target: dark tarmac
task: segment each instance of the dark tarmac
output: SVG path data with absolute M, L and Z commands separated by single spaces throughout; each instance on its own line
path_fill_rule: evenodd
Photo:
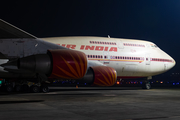
M 180 89 L 158 89 L 144 90 L 140 88 L 136 87 L 81 87 L 77 88 L 73 87 L 51 87 L 49 93 L 13 93 L 9 94 L 0 92 L 0 120 L 180 120 Z

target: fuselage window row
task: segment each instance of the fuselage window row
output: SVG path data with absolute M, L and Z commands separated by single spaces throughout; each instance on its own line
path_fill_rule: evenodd
M 110 56 L 110 59 L 120 59 L 133 60 L 144 60 L 144 58 L 142 57 L 133 57 L 119 56 Z M 88 58 L 101 58 L 102 60 L 103 56 L 101 55 L 87 55 Z M 105 59 L 109 58 L 105 55 L 104 58 Z
M 107 42 L 95 41 L 88 41 L 92 44 L 101 44 L 112 45 L 116 45 L 116 43 L 114 42 Z
M 92 44 L 99 44 L 112 45 L 116 45 L 116 42 L 109 42 L 95 41 L 89 41 L 91 45 Z M 128 46 L 141 47 L 145 47 L 145 45 L 141 44 L 135 44 L 127 43 L 123 43 L 124 46 Z
M 129 60 L 143 60 L 144 62 L 144 57 L 134 57 L 120 56 L 110 56 L 110 59 L 116 59 Z M 166 59 L 155 58 L 151 58 L 150 61 L 164 62 L 174 62 L 172 60 Z M 94 58 L 103 59 L 103 55 L 87 55 L 88 58 Z M 104 59 L 108 59 L 108 58 L 105 54 Z M 148 61 L 148 58 L 146 58 L 146 61 Z
M 166 59 L 154 58 L 152 58 L 151 61 L 152 61 L 165 62 L 174 62 L 172 60 Z
M 135 44 L 127 43 L 123 43 L 124 46 L 128 46 L 141 47 L 145 47 L 145 45 L 141 44 Z

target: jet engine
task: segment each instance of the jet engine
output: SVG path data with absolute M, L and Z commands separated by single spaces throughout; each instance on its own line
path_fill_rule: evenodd
M 18 69 L 29 71 L 36 73 L 46 74 L 48 78 L 64 79 L 68 79 L 80 81 L 85 83 L 85 82 L 92 85 L 101 86 L 111 86 L 115 84 L 117 75 L 116 74 L 116 70 L 110 67 L 104 66 L 95 66 L 87 68 L 87 59 L 86 55 L 82 52 L 66 49 L 62 49 L 60 50 L 48 50 L 47 54 L 41 54 L 33 55 L 22 58 L 19 59 L 17 63 Z
M 80 82 L 84 82 L 91 85 L 100 86 L 111 86 L 115 84 L 117 77 L 116 70 L 113 68 L 105 66 L 93 66 L 95 67 L 90 67 L 87 72 L 87 73 L 83 78 L 78 81 Z
M 41 54 L 33 55 L 22 58 L 18 60 L 18 68 L 21 69 L 28 70 L 33 72 L 45 74 L 49 77 L 51 78 L 70 79 L 77 79 L 81 78 L 86 74 L 87 68 L 87 58 L 85 54 L 81 52 L 73 50 L 66 49 L 63 49 L 59 50 L 48 50 L 47 54 Z

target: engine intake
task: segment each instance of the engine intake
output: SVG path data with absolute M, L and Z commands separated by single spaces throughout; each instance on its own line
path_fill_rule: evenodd
M 48 50 L 47 54 L 41 54 L 33 55 L 22 58 L 18 60 L 18 68 L 21 69 L 28 70 L 33 72 L 46 74 L 49 77 L 53 78 L 70 79 L 79 79 L 83 77 L 86 73 L 87 69 L 87 58 L 85 54 L 81 52 L 73 50 L 65 49 L 59 50 L 59 49 L 57 50 Z

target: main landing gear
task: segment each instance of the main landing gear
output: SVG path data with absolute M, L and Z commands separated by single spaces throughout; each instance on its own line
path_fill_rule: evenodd
M 49 92 L 49 89 L 47 81 L 40 81 L 36 79 L 26 80 L 13 80 L 13 81 L 9 79 L 5 80 L 4 79 L 3 84 L 2 82 L 0 89 L 1 87 L 1 90 L 8 92 L 14 92 L 12 91 L 19 92 L 28 92 L 37 93 L 42 92 L 46 93 Z
M 49 92 L 49 88 L 47 84 L 50 83 L 48 81 L 48 77 L 47 79 L 46 75 L 42 74 L 36 74 L 36 78 L 37 78 L 35 82 L 36 82 L 34 85 L 34 83 L 28 88 L 30 88 L 30 92 L 36 93 L 40 92 L 44 92 L 45 93 Z
M 28 92 L 37 93 L 41 92 L 45 93 L 49 92 L 49 88 L 48 85 L 44 84 L 41 85 L 30 82 L 27 82 L 27 84 L 21 84 L 17 85 L 14 87 L 11 85 L 4 85 L 2 86 L 2 90 L 8 92 L 14 92 L 12 91 L 19 92 Z
M 49 92 L 49 87 L 47 85 L 43 85 L 39 86 L 37 85 L 33 85 L 30 87 L 30 91 L 34 93 L 37 93 L 41 92 L 45 93 Z

